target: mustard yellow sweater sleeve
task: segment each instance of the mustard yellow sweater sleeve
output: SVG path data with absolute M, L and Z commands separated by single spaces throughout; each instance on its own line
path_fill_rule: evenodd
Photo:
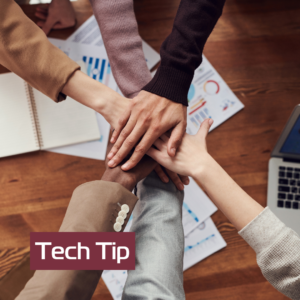
M 0 0 L 0 64 L 15 73 L 26 81 L 32 86 L 40 91 L 55 101 L 58 102 L 67 98 L 61 91 L 69 79 L 76 70 L 81 68 L 59 49 L 51 44 L 42 30 L 24 14 L 21 8 L 12 0 Z

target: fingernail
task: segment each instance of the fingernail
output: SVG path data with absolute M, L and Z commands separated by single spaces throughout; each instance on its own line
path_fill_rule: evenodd
M 214 120 L 210 118 L 209 121 L 209 125 L 212 125 L 214 121 L 212 121 Z
M 171 152 L 174 156 L 176 152 L 176 148 L 172 148 L 171 151 Z
M 110 167 L 114 167 L 115 166 L 115 162 L 116 161 L 112 160 L 108 162 L 108 166 Z
M 115 140 L 113 136 L 110 141 L 112 143 L 114 143 Z
M 179 190 L 183 190 L 184 188 L 183 184 L 181 182 L 179 185 Z
M 113 157 L 113 153 L 111 152 L 110 152 L 107 157 L 109 158 L 107 159 L 111 159 Z
M 184 180 L 184 184 L 187 185 L 189 184 L 190 180 L 188 178 Z
M 122 169 L 125 170 L 129 168 L 129 163 L 124 163 L 126 164 L 122 165 Z
M 168 177 L 164 177 L 163 181 L 166 183 L 170 182 L 169 181 Z

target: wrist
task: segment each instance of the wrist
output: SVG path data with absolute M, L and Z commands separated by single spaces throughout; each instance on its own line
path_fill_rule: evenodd
M 62 90 L 63 93 L 68 96 L 86 106 L 91 108 L 95 110 L 97 109 L 101 111 L 105 105 L 105 102 L 102 93 L 104 85 L 94 80 L 78 69 L 70 78 Z
M 210 175 L 211 170 L 212 170 L 215 168 L 216 162 L 207 152 L 203 157 L 201 154 L 201 162 L 194 164 L 197 166 L 191 169 L 193 170 L 191 176 L 191 177 L 198 181 L 202 184 L 204 184 L 204 183 L 209 175 Z
M 107 169 L 104 173 L 101 179 L 101 180 L 106 181 L 117 183 L 118 183 L 131 192 L 134 188 L 136 184 L 136 181 L 133 176 L 124 172 L 120 170 L 112 169 Z

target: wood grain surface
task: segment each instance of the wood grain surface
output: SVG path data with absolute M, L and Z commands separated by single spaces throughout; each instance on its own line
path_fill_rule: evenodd
M 245 105 L 244 109 L 209 134 L 208 141 L 209 151 L 242 188 L 261 204 L 266 206 L 268 167 L 268 160 L 278 137 L 294 107 L 300 102 L 300 17 L 300 0 L 227 0 L 222 17 L 207 42 L 204 53 L 236 95 Z M 101 178 L 104 171 L 104 162 L 100 161 L 42 151 L 0 159 L 0 278 L 4 276 L 29 250 L 29 232 L 34 231 L 57 231 L 64 216 L 71 194 L 75 187 L 84 182 Z M 187 299 L 237 299 L 250 300 L 287 299 L 277 291 L 266 281 L 256 263 L 255 253 L 242 239 L 232 225 L 219 210 L 212 218 L 229 246 L 187 270 L 184 274 L 184 286 Z M 141 37 L 158 51 L 162 42 L 171 31 L 174 19 L 180 0 L 135 0 L 135 8 Z M 80 26 L 92 13 L 89 0 L 80 0 L 73 3 L 78 20 L 76 28 Z M 93 299 L 112 299 L 105 285 L 101 279 Z M 73 32 L 75 28 L 51 32 L 50 36 L 65 39 Z M 27 15 L 34 20 L 35 6 L 22 6 Z M 6 68 L 0 67 L 0 73 L 7 72 Z

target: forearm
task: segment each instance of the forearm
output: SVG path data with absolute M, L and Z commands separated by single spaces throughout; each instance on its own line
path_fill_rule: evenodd
M 106 120 L 111 124 L 113 128 L 117 125 L 117 121 L 124 111 L 129 103 L 129 100 L 119 95 L 119 94 L 103 84 L 94 80 L 82 72 L 78 70 L 73 75 L 68 81 L 64 87 L 62 91 L 65 95 L 69 96 L 80 103 L 93 109 L 103 115 Z
M 208 194 L 210 198 L 215 204 L 219 208 L 238 230 L 240 230 L 254 219 L 264 208 L 259 204 L 237 185 L 234 181 L 211 156 L 207 153 L 206 164 L 198 170 L 195 171 L 194 178 L 201 183 L 204 189 Z
M 257 262 L 265 278 L 277 289 L 292 299 L 300 299 L 299 293 L 300 291 L 300 265 L 299 261 L 300 241 L 299 236 L 292 230 L 284 225 L 269 209 L 265 209 L 242 190 L 220 166 L 208 155 L 206 166 L 196 174 L 195 179 L 199 180 L 211 199 L 217 206 L 240 232 L 239 233 L 252 248 L 256 252 L 257 258 Z
M 60 50 L 49 42 L 44 32 L 25 15 L 20 7 L 12 0 L 1 0 L 0 5 L 0 63 L 7 68 L 18 75 L 26 81 L 32 86 L 40 91 L 55 101 L 58 102 L 64 99 L 64 95 L 61 92 L 64 86 L 75 71 L 79 69 L 79 66 Z
M 121 91 L 126 97 L 131 98 L 137 94 L 152 78 L 150 72 L 147 67 L 142 47 L 142 41 L 138 31 L 138 27 L 134 13 L 133 0 L 123 0 L 118 2 L 109 0 L 90 0 L 93 10 L 101 31 L 102 36 L 108 55 L 114 77 Z
M 187 94 L 194 74 L 194 70 L 201 64 L 203 48 L 217 21 L 221 15 L 225 0 L 181 0 L 171 33 L 162 44 L 160 52 L 161 56 L 161 64 L 154 77 L 143 89 L 149 92 L 162 96 L 175 102 L 187 105 Z

